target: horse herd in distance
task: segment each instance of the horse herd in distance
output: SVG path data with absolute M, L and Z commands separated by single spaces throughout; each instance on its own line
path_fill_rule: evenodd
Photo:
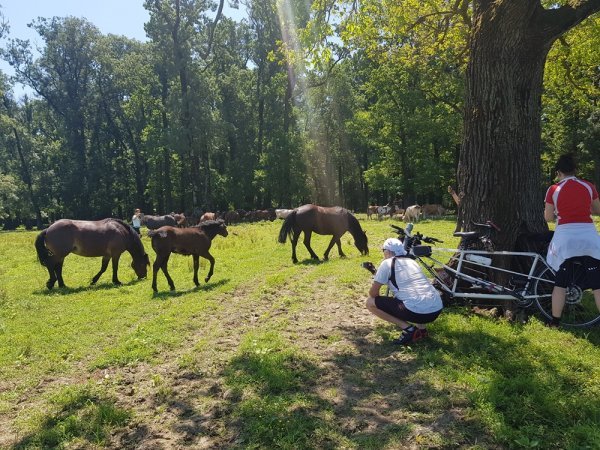
M 155 229 L 165 225 L 184 227 L 196 225 L 206 221 L 222 219 L 226 225 L 247 222 L 272 221 L 279 219 L 285 219 L 295 209 L 281 209 L 269 208 L 261 210 L 248 210 L 240 209 L 212 212 L 205 212 L 198 216 L 186 216 L 182 213 L 172 213 L 162 216 L 153 216 L 141 214 L 141 224 L 150 229 Z M 383 206 L 373 205 L 368 206 L 366 211 L 367 219 L 376 218 L 380 220 L 387 217 L 407 222 L 417 222 L 421 219 L 440 218 L 453 213 L 440 204 L 411 205 L 405 209 L 393 204 L 388 204 Z
M 244 222 L 273 221 L 278 218 L 284 219 L 293 209 L 278 209 L 271 208 L 262 210 L 248 210 L 240 209 L 224 211 L 210 212 L 208 211 L 198 215 L 191 214 L 187 216 L 183 213 L 172 213 L 160 216 L 140 214 L 141 224 L 151 230 L 157 229 L 165 225 L 181 227 L 185 227 L 194 226 L 205 222 L 209 220 L 215 220 L 222 219 L 226 225 Z
M 387 217 L 407 222 L 417 222 L 421 219 L 441 218 L 448 214 L 448 210 L 440 204 L 429 204 L 419 205 L 417 204 L 409 206 L 405 209 L 395 205 L 390 205 L 388 204 L 383 206 L 373 205 L 368 206 L 367 211 L 367 218 L 370 219 L 374 217 L 380 220 Z
M 296 245 L 301 233 L 305 235 L 303 243 L 313 259 L 320 259 L 310 246 L 311 234 L 332 235 L 331 240 L 322 258 L 326 261 L 333 246 L 337 244 L 339 256 L 344 256 L 341 245 L 341 236 L 347 231 L 352 235 L 356 248 L 364 255 L 368 254 L 367 236 L 353 212 L 341 207 L 324 207 L 309 204 L 293 209 L 272 209 L 248 211 L 238 210 L 221 213 L 206 212 L 189 226 L 190 219 L 183 214 L 172 213 L 163 216 L 141 215 L 141 224 L 148 228 L 147 235 L 156 254 L 152 269 L 152 290 L 158 293 L 157 276 L 159 269 L 163 272 L 172 292 L 176 288 L 166 266 L 172 253 L 193 256 L 193 283 L 198 287 L 199 256 L 209 261 L 210 269 L 204 280 L 206 284 L 213 275 L 215 260 L 209 251 L 213 239 L 218 235 L 228 237 L 227 225 L 231 223 L 283 219 L 278 241 L 283 244 L 289 236 L 292 246 L 292 261 L 297 264 Z M 71 253 L 81 256 L 102 258 L 100 271 L 92 278 L 91 284 L 94 285 L 112 262 L 112 281 L 116 286 L 121 284 L 118 278 L 118 266 L 120 257 L 126 250 L 132 257 L 131 266 L 139 279 L 146 278 L 150 260 L 138 231 L 121 219 L 108 218 L 95 221 L 63 219 L 58 220 L 38 234 L 34 241 L 39 263 L 47 268 L 49 275 L 46 287 L 51 290 L 57 282 L 60 288 L 65 287 L 62 272 L 65 257 Z M 428 217 L 444 215 L 445 209 L 440 205 L 412 205 L 401 212 L 403 220 L 418 221 L 421 216 Z

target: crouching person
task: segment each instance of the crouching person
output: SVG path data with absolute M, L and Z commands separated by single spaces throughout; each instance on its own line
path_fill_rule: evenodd
M 382 247 L 385 259 L 381 263 L 374 276 L 374 280 L 369 292 L 366 304 L 368 310 L 377 317 L 399 326 L 403 331 L 399 338 L 393 341 L 394 344 L 407 345 L 427 337 L 428 333 L 425 324 L 433 322 L 440 314 L 443 307 L 440 295 L 425 275 L 416 261 L 406 256 L 406 252 L 401 241 L 395 238 L 390 238 L 385 241 Z M 387 285 L 392 296 L 379 296 L 381 287 Z

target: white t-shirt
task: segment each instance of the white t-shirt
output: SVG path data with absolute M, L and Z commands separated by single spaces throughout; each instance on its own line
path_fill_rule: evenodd
M 140 228 L 141 226 L 141 219 L 139 215 L 134 215 L 132 218 L 132 224 L 134 228 Z
M 422 271 L 418 263 L 410 258 L 402 257 L 397 257 L 395 267 L 395 275 L 398 288 L 394 287 L 390 280 L 391 265 L 394 258 L 390 257 L 381 262 L 373 280 L 383 285 L 388 285 L 395 298 L 402 301 L 407 309 L 415 313 L 424 314 L 436 312 L 444 308 L 440 295 Z

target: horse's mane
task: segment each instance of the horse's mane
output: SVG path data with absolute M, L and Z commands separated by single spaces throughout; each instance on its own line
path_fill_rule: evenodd
M 109 218 L 105 221 L 112 221 L 116 222 L 124 228 L 128 233 L 131 240 L 137 248 L 138 251 L 141 251 L 141 254 L 145 254 L 145 249 L 143 244 L 139 236 L 136 231 L 132 228 L 133 227 L 121 219 L 115 218 Z
M 208 220 L 203 222 L 196 225 L 191 226 L 190 228 L 199 228 L 203 231 L 209 231 L 220 227 L 224 224 L 224 220 L 222 219 L 217 219 L 215 220 Z
M 121 219 L 115 218 L 107 218 L 109 219 L 105 219 L 105 221 L 112 221 L 116 222 L 122 226 L 129 234 L 133 234 L 137 235 L 137 234 L 130 225 Z

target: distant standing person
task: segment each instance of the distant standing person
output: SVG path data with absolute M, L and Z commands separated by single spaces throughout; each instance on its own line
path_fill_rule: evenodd
M 556 272 L 555 284 L 552 294 L 552 320 L 547 325 L 555 327 L 559 326 L 566 300 L 566 289 L 568 285 L 568 280 L 572 278 L 573 266 L 572 262 L 574 258 L 580 259 L 586 268 L 587 285 L 592 289 L 597 307 L 600 311 L 600 238 L 592 219 L 592 214 L 600 214 L 600 204 L 599 195 L 594 184 L 576 177 L 576 163 L 572 154 L 565 154 L 560 157 L 555 166 L 555 175 L 558 182 L 549 187 L 546 194 L 544 216 L 547 221 L 557 220 L 555 231 L 548 249 L 547 262 Z
M 136 208 L 134 211 L 134 214 L 132 218 L 132 226 L 139 236 L 141 234 L 140 230 L 141 226 L 141 220 L 142 214 L 140 209 Z
M 427 337 L 428 333 L 425 324 L 433 322 L 441 313 L 443 306 L 440 295 L 422 271 L 418 263 L 406 255 L 403 244 L 399 239 L 389 238 L 383 244 L 382 249 L 385 258 L 376 271 L 366 304 L 367 309 L 376 316 L 399 327 L 403 330 L 401 336 L 392 342 L 396 344 L 407 345 Z M 387 285 L 393 297 L 379 295 L 381 287 Z

